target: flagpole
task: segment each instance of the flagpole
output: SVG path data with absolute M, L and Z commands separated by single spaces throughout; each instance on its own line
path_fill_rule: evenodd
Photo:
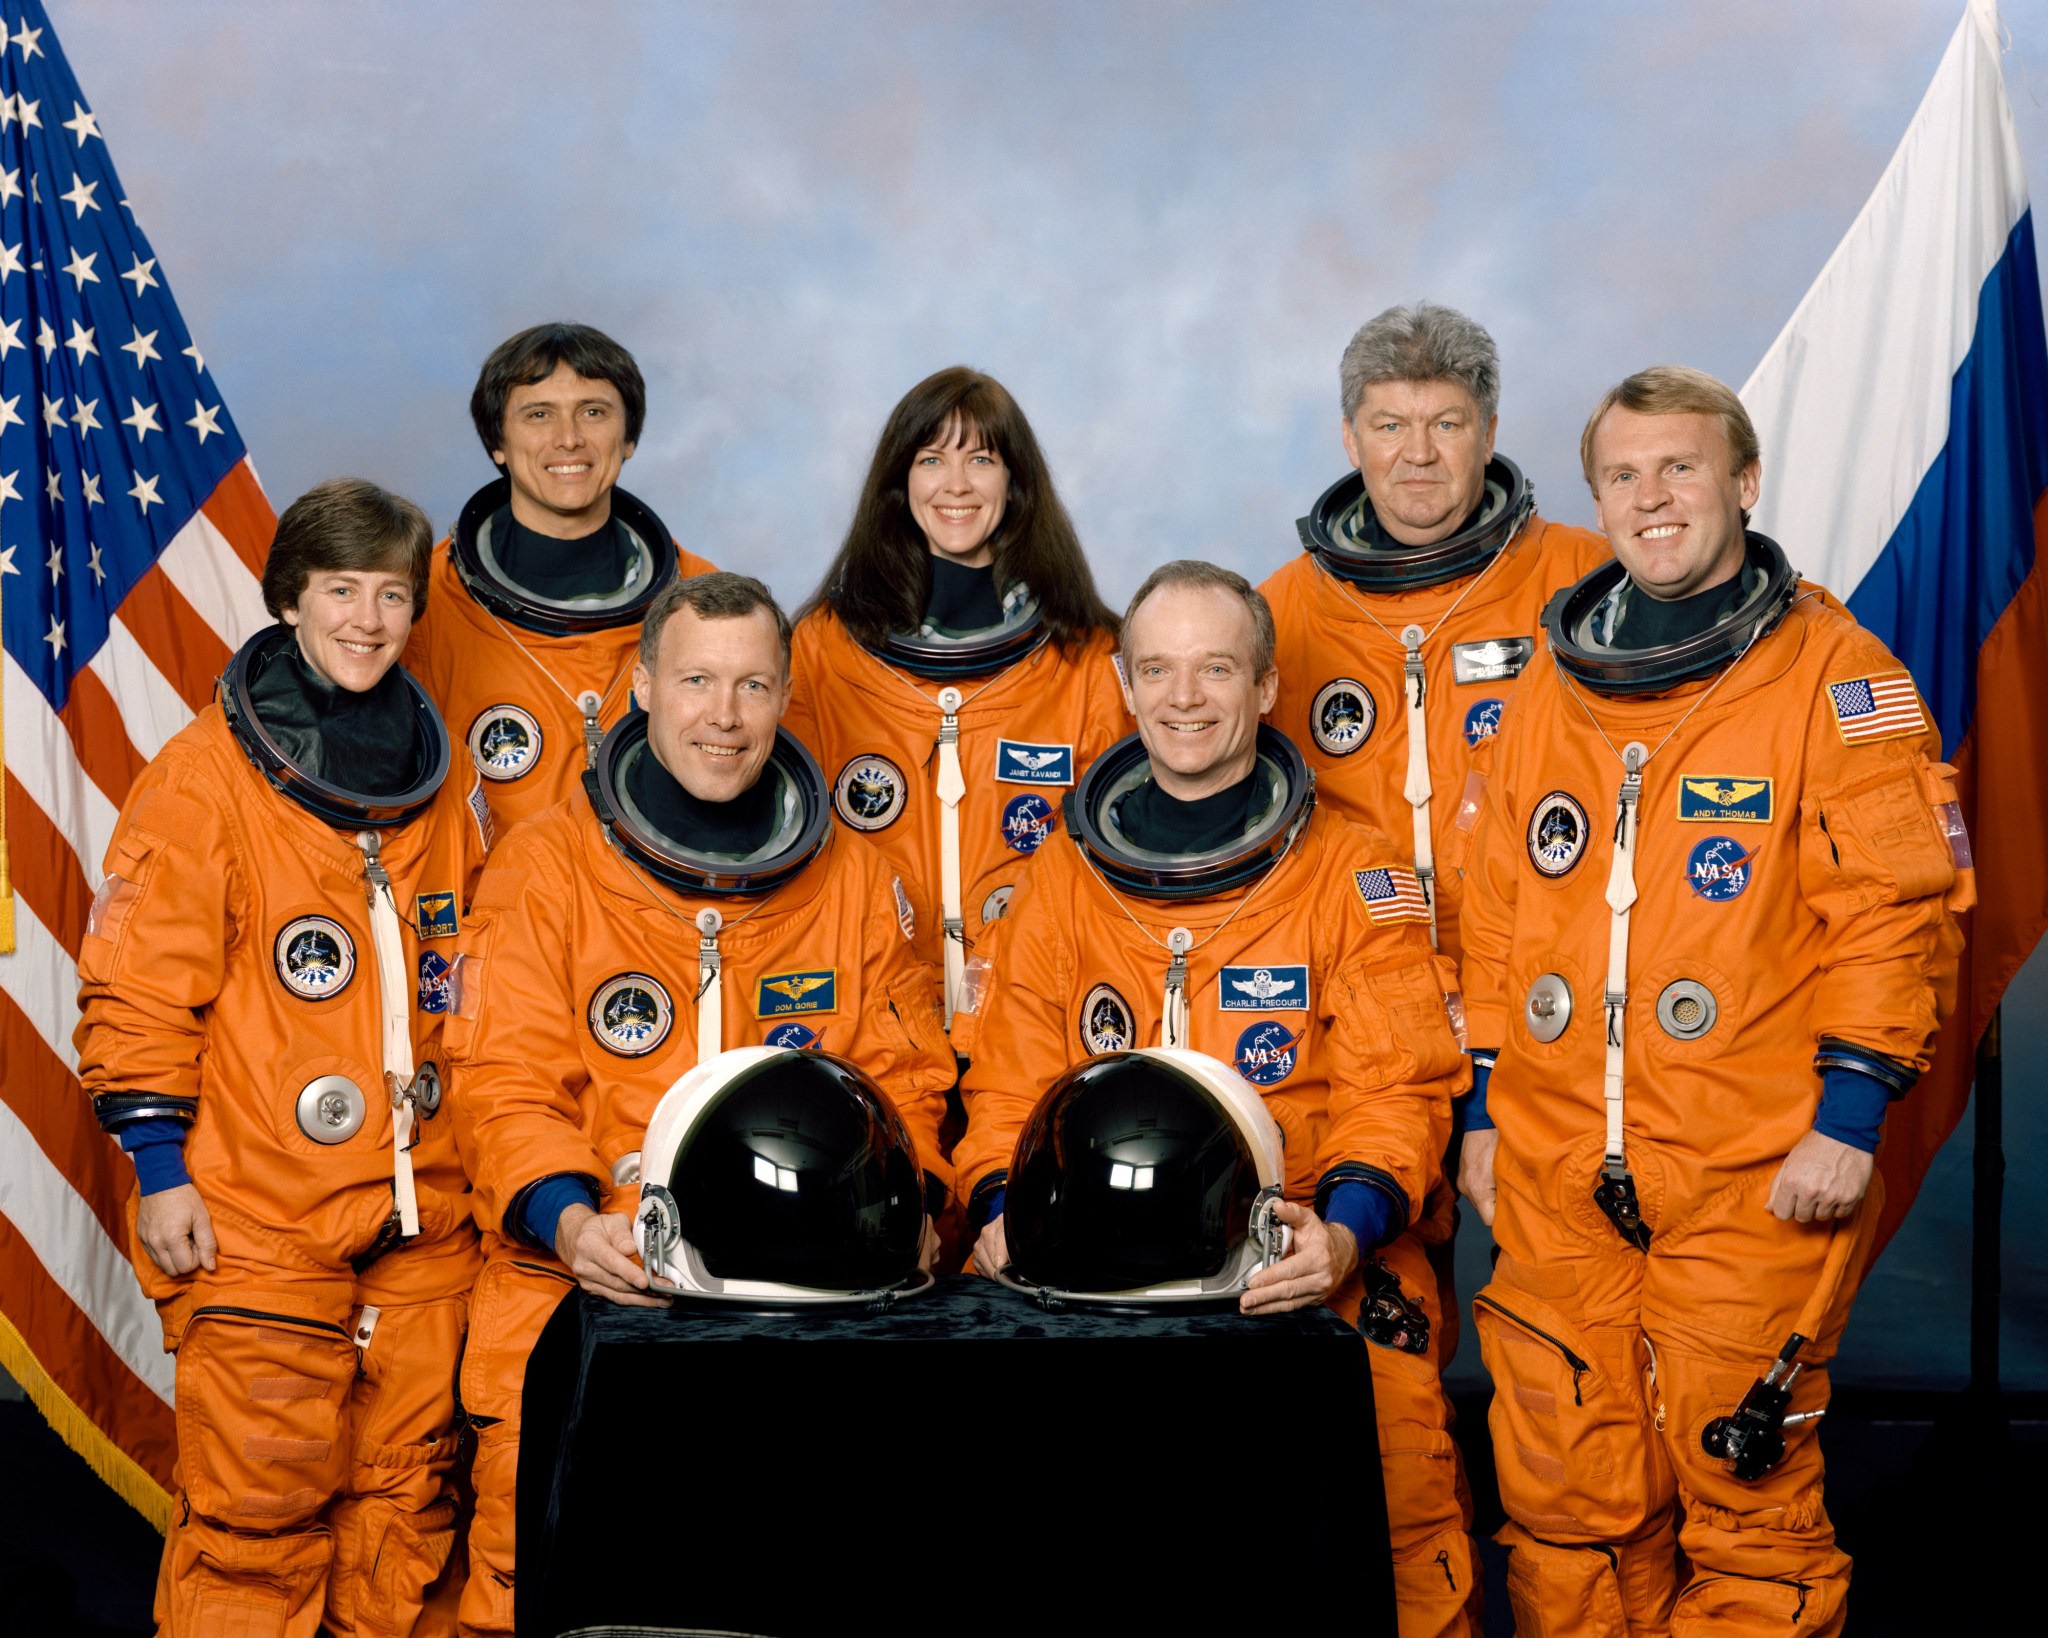
M 1974 1099 L 1969 1401 L 1977 1419 L 2004 1422 L 2000 1388 L 2000 1323 L 2002 1201 L 2005 1166 L 2003 1147 L 2002 1008 L 1995 1008 L 1977 1048 Z

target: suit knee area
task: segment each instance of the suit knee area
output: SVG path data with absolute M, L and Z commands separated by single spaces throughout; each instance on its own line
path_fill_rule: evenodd
M 1509 1549 L 1508 1590 L 1520 1638 L 1628 1638 L 1631 1633 L 1662 1631 L 1667 1626 L 1676 1592 L 1676 1553 L 1668 1524 L 1644 1540 L 1614 1543 L 1542 1540 L 1512 1522 L 1496 1538 Z
M 1396 1594 L 1398 1638 L 1463 1638 L 1480 1633 L 1483 1581 L 1472 1539 L 1463 1528 L 1443 1530 L 1394 1551 L 1392 1568 Z

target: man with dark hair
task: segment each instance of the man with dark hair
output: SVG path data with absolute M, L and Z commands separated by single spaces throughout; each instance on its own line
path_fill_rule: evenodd
M 1763 479 L 1755 433 L 1735 392 L 1699 371 L 1669 366 L 1638 372 L 1603 398 L 1585 427 L 1583 465 L 1616 559 L 1554 598 L 1545 613 L 1550 662 L 1526 677 L 1472 804 L 1476 818 L 1464 912 L 1465 989 L 1475 1067 L 1459 1186 L 1493 1228 L 1499 1255 L 1474 1317 L 1495 1392 L 1490 1413 L 1509 1554 L 1508 1585 L 1520 1631 L 1831 1635 L 1844 1629 L 1849 1568 L 1824 1509 L 1816 1419 L 1879 1213 L 1872 1167 L 1888 1105 L 1913 1087 L 1955 993 L 1959 914 L 1975 899 L 1953 776 L 1913 680 L 1881 643 L 1796 573 L 1777 543 L 1744 527 Z
M 503 475 L 471 498 L 434 561 L 434 618 L 416 626 L 405 660 L 436 700 L 490 787 L 491 808 L 508 824 L 535 814 L 575 789 L 606 727 L 625 712 L 637 628 L 653 599 L 674 576 L 705 573 L 712 565 L 678 548 L 651 509 L 616 485 L 645 422 L 645 386 L 634 358 L 608 336 L 586 325 L 554 323 L 523 330 L 486 359 L 469 405 L 481 441 Z
M 1426 1339 L 1443 1322 L 1424 1248 L 1409 1229 L 1439 1176 L 1451 1094 L 1465 1087 L 1466 1068 L 1447 1013 L 1448 969 L 1429 950 L 1420 887 L 1393 841 L 1320 806 L 1300 751 L 1259 717 L 1274 699 L 1273 623 L 1264 598 L 1239 575 L 1203 562 L 1175 562 L 1156 570 L 1135 595 L 1122 627 L 1121 663 L 1138 729 L 1087 769 L 1066 807 L 1071 822 L 1042 846 L 995 938 L 988 997 L 966 1031 L 968 1128 L 954 1152 L 957 1187 L 969 1195 L 977 1269 L 995 1275 L 1009 1257 L 1003 1211 L 1011 1153 L 1038 1100 L 1061 1074 L 1095 1054 L 1155 1046 L 1192 1048 L 1233 1066 L 1258 1092 L 1284 1137 L 1285 1201 L 1276 1209 L 1294 1235 L 1291 1254 L 1252 1276 L 1240 1306 L 1253 1315 L 1325 1303 L 1368 1335 L 1383 1473 L 1342 1474 L 1335 1483 L 1386 1484 L 1402 1633 L 1451 1631 L 1474 1587 L 1474 1560 L 1456 1490 L 1448 1412 Z M 1440 1486 L 1421 1482 L 1422 1469 L 1446 1475 Z
M 449 1023 L 463 1141 L 488 1255 L 462 1375 L 463 1402 L 478 1432 L 471 1576 L 461 1614 L 465 1634 L 510 1633 L 520 1401 L 526 1358 L 548 1314 L 573 1284 L 621 1303 L 653 1303 L 630 1224 L 642 1138 L 660 1098 L 682 1074 L 726 1048 L 767 1045 L 834 1052 L 872 1074 L 896 1105 L 920 1150 L 931 1211 L 947 1197 L 936 1131 L 956 1069 L 936 1008 L 936 975 L 914 952 L 908 900 L 879 857 L 831 822 L 824 780 L 810 754 L 777 726 L 789 699 L 789 623 L 759 580 L 717 572 L 675 583 L 650 609 L 632 687 L 643 705 L 608 734 L 586 789 L 520 828 L 492 857 L 459 949 L 460 994 Z

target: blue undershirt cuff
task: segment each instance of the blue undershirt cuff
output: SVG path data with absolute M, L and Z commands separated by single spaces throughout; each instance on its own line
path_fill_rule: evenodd
M 1473 1052 L 1468 1054 L 1472 1065 L 1472 1086 L 1469 1093 L 1452 1101 L 1453 1131 L 1461 1136 L 1467 1131 L 1490 1130 L 1495 1126 L 1487 1111 L 1487 1093 L 1495 1055 L 1490 1052 Z
M 1395 1218 L 1395 1203 L 1384 1190 L 1366 1181 L 1344 1181 L 1333 1187 L 1324 1206 L 1323 1217 L 1326 1223 L 1344 1226 L 1353 1234 L 1360 1257 L 1367 1255 L 1384 1240 Z
M 1891 1088 L 1876 1078 L 1843 1066 L 1831 1066 L 1824 1072 L 1822 1093 L 1813 1123 L 1813 1131 L 1871 1154 L 1876 1151 L 1887 1111 L 1893 1096 Z
M 118 1135 L 122 1146 L 134 1163 L 140 1193 L 146 1196 L 189 1184 L 192 1180 L 182 1158 L 186 1124 L 166 1117 L 131 1121 L 121 1128 Z
M 588 1178 L 577 1174 L 558 1174 L 540 1180 L 527 1190 L 521 1213 L 519 1226 L 522 1236 L 538 1247 L 553 1254 L 560 1216 L 571 1204 L 585 1204 L 595 1211 L 601 1205 L 598 1193 Z

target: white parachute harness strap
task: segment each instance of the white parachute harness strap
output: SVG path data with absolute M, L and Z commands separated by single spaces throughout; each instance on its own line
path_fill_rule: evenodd
M 875 656 L 875 662 L 929 705 L 935 704 L 942 715 L 937 745 L 938 768 L 935 792 L 940 805 L 941 896 L 944 931 L 944 1005 L 946 1029 L 950 1030 L 956 1011 L 969 1010 L 965 1004 L 966 946 L 960 856 L 959 805 L 967 790 L 959 756 L 959 713 L 983 692 L 1000 682 L 1013 670 L 1032 661 L 1041 650 L 1037 648 L 987 679 L 971 694 L 963 695 L 958 687 L 947 685 L 933 698 L 918 684 Z
M 1169 1048 L 1184 1047 L 1188 1044 L 1189 1008 L 1186 990 L 1187 956 L 1194 943 L 1189 929 L 1178 927 L 1169 932 L 1167 945 L 1170 955 L 1162 1003 L 1162 1045 Z
M 576 692 L 566 687 L 496 614 L 486 609 L 487 613 L 504 636 L 537 668 L 553 687 L 582 714 L 587 767 L 594 767 L 604 734 L 600 721 L 602 713 L 621 684 L 630 676 L 634 659 L 627 661 L 602 696 L 591 690 Z
M 1619 1178 L 1626 1170 L 1624 1143 L 1624 1023 L 1627 998 L 1630 911 L 1638 896 L 1634 869 L 1643 768 L 1649 753 L 1640 742 L 1631 741 L 1623 751 L 1625 773 L 1617 795 L 1613 858 L 1605 897 L 1611 911 L 1609 956 L 1605 993 L 1606 1047 L 1604 1085 L 1606 1113 L 1605 1159 L 1608 1175 Z
M 413 1081 L 415 1070 L 410 1029 L 412 986 L 408 983 L 401 924 L 395 905 L 391 881 L 380 857 L 380 837 L 372 830 L 357 832 L 356 840 L 364 858 L 371 937 L 377 971 L 384 1079 L 392 1108 L 394 1202 L 403 1238 L 418 1235 L 420 1224 L 411 1157 L 415 1116 Z
M 1429 914 L 1428 930 L 1433 949 L 1437 946 L 1436 898 L 1430 820 L 1431 781 L 1429 764 L 1425 702 L 1427 685 L 1421 646 L 1425 634 L 1419 625 L 1411 624 L 1400 633 L 1406 648 L 1404 671 L 1405 716 L 1408 739 L 1408 763 L 1404 795 L 1412 807 L 1415 869 Z
M 935 793 L 940 804 L 941 890 L 944 937 L 944 1000 L 946 1028 L 950 1029 L 956 1012 L 964 1007 L 965 943 L 960 842 L 960 804 L 967 790 L 959 757 L 959 713 L 964 698 L 957 686 L 942 689 L 936 699 L 943 714 L 937 746 L 938 766 Z
M 1413 810 L 1414 866 L 1429 913 L 1428 930 L 1433 949 L 1438 943 L 1434 859 L 1430 828 L 1430 799 L 1432 794 L 1427 737 L 1426 682 L 1422 649 L 1509 553 L 1506 544 L 1470 581 L 1427 630 L 1415 623 L 1405 627 L 1398 638 L 1347 583 L 1319 563 L 1318 570 L 1391 641 L 1399 643 L 1404 652 L 1405 719 L 1408 738 L 1408 769 L 1403 791 Z
M 724 923 L 720 912 L 711 907 L 698 912 L 695 923 L 700 933 L 699 980 L 697 991 L 697 1064 L 702 1065 L 722 1051 L 722 1010 L 721 955 L 717 938 Z

